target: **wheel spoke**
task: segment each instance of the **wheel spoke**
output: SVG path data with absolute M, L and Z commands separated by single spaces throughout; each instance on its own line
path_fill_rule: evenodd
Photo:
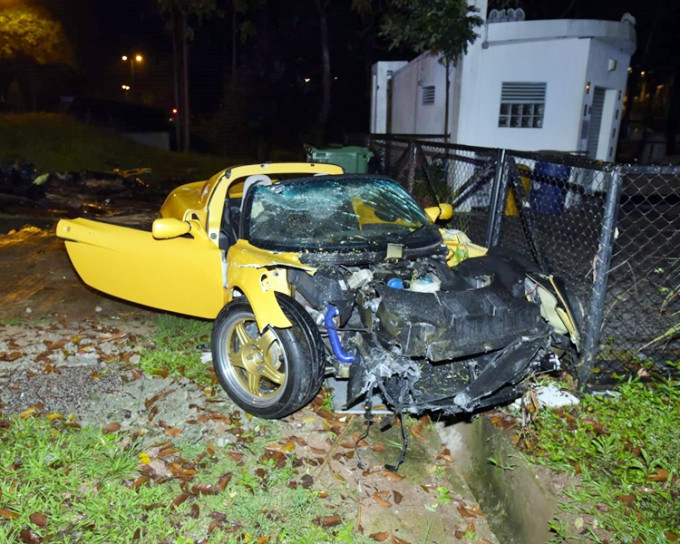
M 232 367 L 240 368 L 245 370 L 246 368 L 245 364 L 243 360 L 243 350 L 241 350 L 232 353 L 228 353 L 229 362 Z
M 255 342 L 257 346 L 263 354 L 268 352 L 270 347 L 273 343 L 278 341 L 276 335 L 271 329 L 267 329 L 263 334 L 261 334 Z
M 285 382 L 285 374 L 274 367 L 269 360 L 266 360 L 262 370 L 262 375 L 274 383 L 281 385 Z
M 241 350 L 245 346 L 249 344 L 253 343 L 253 340 L 246 330 L 245 326 L 245 322 L 240 322 L 234 327 L 234 331 L 240 343 Z
M 262 393 L 260 389 L 261 374 L 257 372 L 250 372 L 246 371 L 247 377 L 247 387 L 249 392 L 257 397 L 261 397 Z

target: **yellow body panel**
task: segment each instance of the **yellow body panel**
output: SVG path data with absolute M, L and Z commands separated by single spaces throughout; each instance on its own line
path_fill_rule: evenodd
M 57 235 L 65 240 L 68 254 L 82 280 L 88 285 L 109 294 L 137 303 L 169 311 L 207 318 L 215 318 L 225 303 L 226 294 L 223 285 L 223 269 L 222 254 L 206 236 L 198 224 L 193 223 L 191 235 L 165 240 L 154 239 L 151 232 L 82 218 L 70 220 L 60 220 L 57 226 Z
M 440 229 L 443 241 L 448 250 L 447 257 L 447 264 L 451 267 L 453 267 L 462 261 L 470 257 L 479 257 L 487 254 L 487 248 L 476 244 L 472 243 L 467 235 L 463 231 L 448 229 Z
M 276 291 L 290 295 L 290 289 L 287 279 L 286 268 L 299 268 L 313 274 L 315 269 L 299 262 L 299 253 L 285 252 L 274 252 L 258 248 L 243 240 L 238 240 L 229 250 L 228 255 L 227 282 L 230 298 L 235 290 L 241 291 L 249 301 L 260 330 L 269 325 L 281 328 L 290 327 L 291 323 L 282 311 L 275 297 Z

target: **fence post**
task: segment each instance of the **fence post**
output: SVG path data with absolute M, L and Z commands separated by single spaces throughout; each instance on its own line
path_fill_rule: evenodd
M 410 140 L 408 153 L 409 157 L 409 161 L 407 173 L 407 190 L 409 194 L 414 195 L 415 178 L 415 174 L 417 157 L 417 148 L 413 140 Z
M 591 377 L 594 365 L 594 361 L 598 350 L 603 318 L 608 278 L 615 239 L 615 232 L 618 219 L 622 184 L 621 169 L 617 164 L 611 172 L 611 182 L 606 197 L 598 250 L 594 260 L 594 277 L 590 308 L 586 322 L 585 338 L 582 347 L 581 359 L 576 366 L 577 375 L 580 386 L 583 387 Z
M 504 175 L 505 169 L 505 161 L 506 149 L 498 149 L 496 156 L 496 169 L 493 182 L 490 206 L 490 214 L 485 243 L 486 247 L 493 247 L 498 245 L 500 235 L 501 223 L 503 218 L 504 204 L 508 186 L 508 177 Z

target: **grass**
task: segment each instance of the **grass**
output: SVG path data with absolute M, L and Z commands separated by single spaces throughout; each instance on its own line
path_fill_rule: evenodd
M 151 168 L 151 174 L 143 176 L 146 181 L 154 182 L 163 181 L 182 182 L 204 179 L 230 165 L 246 162 L 242 159 L 221 157 L 192 153 L 185 154 L 166 151 L 143 145 L 109 131 L 85 124 L 68 115 L 60 114 L 33 113 L 0 115 L 0 164 L 32 164 L 41 172 L 93 170 L 107 173 L 114 169 Z
M 142 451 L 132 431 L 109 432 L 91 427 L 81 428 L 60 418 L 17 416 L 0 421 L 0 439 L 4 445 L 0 451 L 0 543 L 46 541 L 58 543 L 79 542 L 87 543 L 148 542 L 168 543 L 218 542 L 303 543 L 356 541 L 351 523 L 324 528 L 317 520 L 333 513 L 340 498 L 331 494 L 322 500 L 317 493 L 298 484 L 304 471 L 291 453 L 282 453 L 286 448 L 276 444 L 273 426 L 259 428 L 255 435 L 243 432 L 237 418 L 233 420 L 232 431 L 238 438 L 237 446 L 228 449 L 205 445 L 189 445 L 177 440 Z
M 558 542 L 676 542 L 680 537 L 680 435 L 678 431 L 680 418 L 680 383 L 676 381 L 647 384 L 635 380 L 620 384 L 616 396 L 588 396 L 574 409 L 540 412 L 530 442 L 537 445 L 531 451 L 533 460 L 578 476 L 581 482 L 568 491 L 569 501 L 560 505 L 563 514 L 574 516 L 577 522 L 577 531 L 559 515 L 552 526 Z
M 160 314 L 156 319 L 156 331 L 153 339 L 155 348 L 144 350 L 141 354 L 140 366 L 145 372 L 172 378 L 185 377 L 206 388 L 214 383 L 212 367 L 209 363 L 202 363 L 201 355 L 203 345 L 208 351 L 213 322 L 170 314 Z

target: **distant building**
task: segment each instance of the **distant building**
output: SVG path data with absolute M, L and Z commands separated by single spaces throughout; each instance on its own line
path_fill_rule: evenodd
M 451 65 L 447 92 L 446 69 L 434 55 L 426 53 L 409 62 L 379 62 L 373 66 L 371 123 L 371 133 L 414 134 L 448 134 L 450 142 L 470 145 L 525 150 L 547 150 L 583 153 L 598 160 L 614 160 L 630 61 L 635 48 L 635 19 L 626 13 L 620 22 L 597 20 L 546 20 L 524 21 L 522 10 L 492 10 L 484 25 L 478 29 L 479 37 L 455 67 Z M 486 12 L 486 0 L 476 0 L 481 14 Z

